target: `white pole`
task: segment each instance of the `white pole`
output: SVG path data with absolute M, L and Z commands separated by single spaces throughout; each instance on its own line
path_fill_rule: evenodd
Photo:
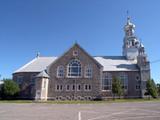
M 78 115 L 78 120 L 81 120 L 81 112 L 79 110 Z

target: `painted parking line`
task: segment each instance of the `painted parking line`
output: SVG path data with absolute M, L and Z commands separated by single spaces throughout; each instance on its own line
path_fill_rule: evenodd
M 79 110 L 78 115 L 78 120 L 81 120 L 81 112 Z
M 123 111 L 123 112 L 116 112 L 116 113 L 112 113 L 108 115 L 99 116 L 99 117 L 91 118 L 87 120 L 98 120 L 99 119 L 110 117 L 114 115 L 119 115 L 119 114 L 123 114 L 130 111 L 129 110 Z M 82 113 L 100 113 L 100 112 L 95 112 L 95 111 L 80 111 L 78 112 L 78 120 L 82 120 Z M 106 113 L 103 113 L 106 114 Z M 131 111 L 131 110 L 130 110 Z M 108 113 L 107 114 L 108 114 Z

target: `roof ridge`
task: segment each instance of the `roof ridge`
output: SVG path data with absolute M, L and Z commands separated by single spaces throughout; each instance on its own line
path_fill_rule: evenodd
M 37 58 L 59 58 L 56 56 L 40 56 Z

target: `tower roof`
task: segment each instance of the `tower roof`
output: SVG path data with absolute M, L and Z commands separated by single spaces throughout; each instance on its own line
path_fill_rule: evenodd
M 131 17 L 128 16 L 127 18 L 127 22 L 124 28 L 126 30 L 131 29 L 135 29 L 135 25 L 131 22 Z
M 49 75 L 44 71 L 41 72 L 35 77 L 40 78 L 49 78 Z

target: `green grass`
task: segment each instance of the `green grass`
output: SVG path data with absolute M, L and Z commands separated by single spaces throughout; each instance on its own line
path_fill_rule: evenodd
M 31 100 L 0 100 L 0 103 L 33 103 L 33 101 Z
M 95 101 L 73 101 L 75 100 L 71 101 L 42 101 L 26 100 L 0 100 L 0 103 L 41 103 L 56 104 L 103 104 L 114 103 L 118 103 L 133 102 L 160 102 L 160 99 L 149 99 L 151 100 L 147 99 L 118 99 L 112 100 L 111 98 L 111 100 Z

